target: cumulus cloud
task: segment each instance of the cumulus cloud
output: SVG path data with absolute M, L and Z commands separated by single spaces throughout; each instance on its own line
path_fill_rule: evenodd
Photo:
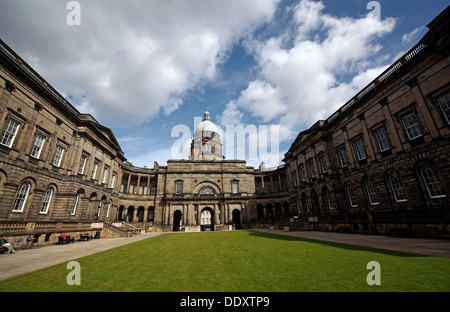
M 246 50 L 253 54 L 257 62 L 260 77 L 250 83 L 234 102 L 233 110 L 236 115 L 236 109 L 247 112 L 265 123 L 274 122 L 280 124 L 280 140 L 291 140 L 297 135 L 299 126 L 308 127 L 318 120 L 329 116 L 365 86 L 386 68 L 386 64 L 377 64 L 375 56 L 381 48 L 376 39 L 394 30 L 396 21 L 391 17 L 376 23 L 371 22 L 366 18 L 337 17 L 323 13 L 324 3 L 307 0 L 301 0 L 293 9 L 293 17 L 289 26 L 285 33 L 266 39 L 252 38 L 245 42 Z M 287 47 L 286 42 L 292 43 Z
M 183 104 L 183 95 L 205 81 L 209 81 L 217 75 L 218 66 L 225 61 L 230 50 L 237 41 L 263 22 L 271 18 L 279 0 L 269 0 L 223 1 L 219 0 L 161 1 L 118 0 L 98 1 L 80 0 L 81 10 L 81 26 L 69 26 L 66 22 L 68 11 L 66 7 L 67 1 L 54 0 L 38 1 L 15 0 L 2 2 L 0 17 L 0 36 L 7 42 L 14 42 L 13 48 L 47 80 L 78 107 L 93 113 L 99 118 L 121 119 L 125 123 L 141 122 L 160 113 L 169 115 Z

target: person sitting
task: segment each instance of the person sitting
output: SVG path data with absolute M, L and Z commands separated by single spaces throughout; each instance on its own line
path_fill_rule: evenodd
M 7 241 L 5 236 L 4 236 L 1 238 L 0 245 L 2 248 L 6 248 L 8 252 L 7 252 L 8 254 L 13 253 L 15 253 L 15 250 L 13 244 L 12 244 Z

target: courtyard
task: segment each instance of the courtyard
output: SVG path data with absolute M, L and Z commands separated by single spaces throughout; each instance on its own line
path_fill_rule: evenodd
M 64 262 L 0 281 L 0 291 L 37 292 L 240 292 L 427 292 L 446 292 L 450 290 L 450 258 L 346 244 L 334 242 L 261 231 L 234 231 L 230 232 L 174 233 L 136 238 L 125 245 L 118 245 L 111 249 L 95 247 L 92 254 L 71 260 L 69 251 Z M 80 264 L 80 285 L 69 286 L 67 282 L 68 271 L 67 262 L 74 260 Z M 367 264 L 374 261 L 380 264 L 379 285 L 369 285 L 367 279 L 372 270 L 367 268 Z M 24 250 L 12 255 L 1 255 L 0 261 L 7 272 L 7 262 L 17 256 L 22 258 L 28 251 Z M 83 242 L 75 245 L 43 247 L 42 251 L 76 247 L 83 248 Z M 362 241 L 360 235 L 343 235 L 348 240 Z M 378 239 L 394 243 L 396 238 L 379 237 Z M 100 239 L 97 243 L 112 243 L 115 239 Z M 447 241 L 436 241 L 446 248 Z M 44 265 L 47 259 L 41 258 Z

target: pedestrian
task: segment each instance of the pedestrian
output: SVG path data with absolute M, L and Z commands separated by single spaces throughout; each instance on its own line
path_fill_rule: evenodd
M 8 252 L 8 254 L 13 253 L 15 253 L 15 250 L 13 244 L 8 242 L 9 241 L 7 241 L 5 236 L 2 236 L 0 243 L 0 246 L 3 247 L 7 248 Z

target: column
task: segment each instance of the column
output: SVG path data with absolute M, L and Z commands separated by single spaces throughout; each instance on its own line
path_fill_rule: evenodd
M 214 216 L 214 225 L 218 225 L 219 223 L 218 216 L 217 205 L 215 204 L 213 204 Z
M 137 219 L 138 207 L 135 207 L 134 211 L 133 212 L 133 222 L 137 222 Z
M 127 184 L 127 194 L 130 194 L 130 187 L 131 179 L 131 175 L 129 172 L 128 176 L 129 174 Z
M 221 203 L 220 206 L 220 222 L 221 224 L 225 224 L 225 206 L 224 208 L 225 204 L 223 203 Z
M 136 191 L 132 192 L 137 194 L 140 195 L 141 195 L 140 192 L 140 181 L 141 177 L 142 176 L 138 175 L 137 187 L 137 193 L 136 192 Z
M 144 211 L 143 222 L 147 222 L 148 218 L 148 207 L 145 207 L 144 205 Z

